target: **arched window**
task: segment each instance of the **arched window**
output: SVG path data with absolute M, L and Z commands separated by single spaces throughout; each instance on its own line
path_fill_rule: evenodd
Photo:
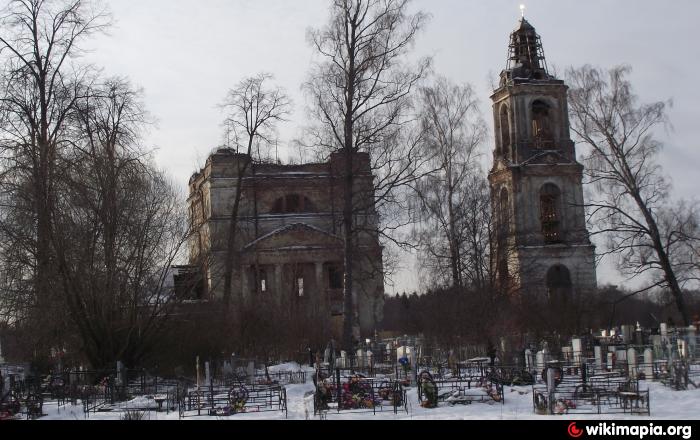
M 532 105 L 531 113 L 532 117 L 532 135 L 536 148 L 547 148 L 551 147 L 553 139 L 550 121 L 550 106 L 542 100 L 535 100 Z
M 498 226 L 500 234 L 503 235 L 507 234 L 509 230 L 510 220 L 510 211 L 508 190 L 506 188 L 502 188 L 500 192 L 498 204 Z
M 511 143 L 510 134 L 510 126 L 509 121 L 508 108 L 505 104 L 501 106 L 500 117 L 501 143 L 501 155 L 505 157 L 510 150 Z
M 271 212 L 275 214 L 302 213 L 315 212 L 316 210 L 314 205 L 307 197 L 296 194 L 290 194 L 276 200 L 274 204 Z
M 563 265 L 554 265 L 547 271 L 546 280 L 547 289 L 550 301 L 554 304 L 560 304 L 564 303 L 568 300 L 571 293 L 572 283 L 570 273 L 567 267 Z
M 560 215 L 561 193 L 558 187 L 554 184 L 548 183 L 543 186 L 540 192 L 540 214 L 543 234 L 545 243 L 548 244 L 560 243 L 562 239 L 560 231 L 561 213 Z

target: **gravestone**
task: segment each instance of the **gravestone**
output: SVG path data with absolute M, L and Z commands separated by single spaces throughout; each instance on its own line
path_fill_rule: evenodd
M 688 336 L 687 343 L 688 341 L 688 355 L 691 359 L 696 357 L 697 342 L 696 331 L 696 326 L 692 325 L 688 327 L 687 337 Z
M 639 325 L 635 331 L 634 344 L 637 345 L 643 345 L 644 343 L 643 332 Z
M 256 373 L 255 366 L 255 362 L 253 361 L 249 361 L 248 364 L 246 372 L 248 377 L 249 383 L 254 383 L 255 373 Z
M 342 350 L 341 349 L 340 356 L 340 363 L 339 367 L 343 368 L 347 367 L 346 361 L 347 359 L 347 355 L 346 351 Z
M 678 339 L 677 340 L 678 354 L 681 359 L 683 359 L 687 358 L 687 345 L 686 341 L 680 338 Z
M 123 378 L 124 376 L 124 367 L 122 362 L 117 360 L 116 365 L 116 373 L 117 371 L 116 378 L 116 386 L 120 386 L 125 382 Z
M 654 354 L 655 359 L 660 359 L 665 357 L 664 352 L 664 348 L 662 342 L 661 336 L 659 335 L 651 335 L 651 343 L 653 348 Z
M 397 349 L 397 360 L 402 358 L 403 357 L 409 358 L 408 359 L 411 366 L 414 362 L 414 353 L 412 347 L 406 346 L 405 345 L 398 348 Z
M 210 384 L 211 382 L 210 368 L 210 364 L 207 360 L 207 362 L 205 362 L 205 384 Z
M 597 369 L 602 370 L 603 366 L 602 352 L 602 348 L 599 346 L 594 346 L 594 352 L 595 362 Z
M 555 401 L 555 390 L 556 388 L 555 375 L 553 370 L 549 370 L 547 376 L 547 382 L 546 382 L 548 394 L 548 404 L 549 414 L 553 414 L 553 412 Z
M 627 351 L 623 348 L 619 348 L 616 352 L 617 362 L 625 362 L 627 359 Z
M 636 352 L 634 348 L 629 348 L 627 351 L 628 373 L 630 378 L 637 378 L 637 361 Z
M 199 356 L 196 356 L 196 381 L 197 389 L 199 389 L 200 385 L 200 367 Z
M 608 352 L 607 355 L 607 369 L 610 370 L 614 367 L 614 364 L 613 359 L 614 353 L 612 352 Z
M 536 367 L 538 371 L 542 371 L 544 368 L 545 363 L 545 359 L 544 352 L 539 350 L 536 354 Z
M 644 351 L 644 373 L 647 380 L 651 380 L 653 377 L 653 352 L 651 348 L 646 348 Z
M 564 361 L 569 362 L 573 361 L 573 351 L 572 347 L 566 346 L 562 348 L 562 354 Z
M 661 323 L 660 326 L 661 345 L 666 345 L 668 341 L 668 328 L 666 323 Z
M 572 341 L 573 359 L 574 363 L 578 365 L 582 362 L 583 356 L 582 341 L 578 338 L 573 338 Z
M 622 337 L 623 343 L 627 344 L 631 343 L 633 339 L 634 327 L 633 325 L 622 325 L 621 332 L 622 330 Z
M 529 348 L 525 350 L 525 367 L 527 371 L 532 371 L 533 367 L 533 357 L 532 352 Z
M 364 355 L 364 351 L 362 349 L 358 349 L 356 352 L 357 360 L 357 366 L 363 368 L 361 367 L 366 367 L 365 359 Z

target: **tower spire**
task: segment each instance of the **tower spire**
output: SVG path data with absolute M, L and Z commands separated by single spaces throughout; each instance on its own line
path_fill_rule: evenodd
M 547 80 L 552 78 L 549 74 L 540 37 L 533 26 L 524 18 L 524 5 L 521 5 L 521 17 L 518 27 L 512 32 L 510 37 L 509 52 L 506 69 L 502 74 L 502 83 L 511 81 L 515 79 L 526 80 Z

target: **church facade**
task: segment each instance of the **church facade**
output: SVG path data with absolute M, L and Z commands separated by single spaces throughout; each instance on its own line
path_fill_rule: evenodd
M 501 73 L 499 86 L 492 96 L 495 133 L 494 164 L 489 176 L 495 227 L 493 238 L 493 269 L 500 289 L 527 301 L 538 300 L 557 309 L 574 308 L 596 289 L 595 252 L 586 227 L 582 183 L 583 167 L 576 159 L 575 146 L 570 136 L 567 101 L 567 85 L 549 73 L 540 38 L 533 27 L 523 18 L 510 38 L 509 57 L 506 69 Z
M 189 270 L 201 274 L 201 283 L 197 290 L 197 299 L 206 302 L 223 301 L 226 267 L 229 262 L 229 242 L 233 207 L 240 171 L 245 170 L 241 179 L 241 200 L 239 206 L 233 257 L 231 303 L 232 308 L 264 308 L 271 311 L 269 319 L 278 319 L 281 315 L 295 322 L 313 323 L 320 332 L 340 337 L 343 318 L 343 288 L 342 191 L 341 180 L 344 162 L 342 153 L 333 153 L 327 162 L 298 165 L 284 165 L 273 163 L 252 163 L 249 156 L 224 148 L 213 152 L 202 169 L 191 177 L 189 184 L 189 214 L 193 229 L 189 243 Z M 355 329 L 365 336 L 375 331 L 382 319 L 384 291 L 382 253 L 377 230 L 377 216 L 374 206 L 373 176 L 371 172 L 368 154 L 358 153 L 354 160 L 357 165 L 355 184 L 355 220 L 356 232 L 353 299 Z

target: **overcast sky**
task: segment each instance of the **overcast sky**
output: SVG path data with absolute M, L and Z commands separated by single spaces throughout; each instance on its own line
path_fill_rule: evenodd
M 280 127 L 280 158 L 287 159 L 286 145 L 299 134 L 305 123 L 305 101 L 300 89 L 314 55 L 306 40 L 306 29 L 324 24 L 328 15 L 328 0 L 110 0 L 108 4 L 116 22 L 108 34 L 93 40 L 87 59 L 104 68 L 105 74 L 125 76 L 144 89 L 147 108 L 157 121 L 147 139 L 147 145 L 157 149 L 156 160 L 184 190 L 191 173 L 204 163 L 210 151 L 222 142 L 220 103 L 228 90 L 244 77 L 260 72 L 273 73 L 277 84 L 285 88 L 296 105 L 291 120 Z M 520 17 L 519 4 L 526 3 L 525 16 L 541 35 L 548 65 L 561 73 L 567 66 L 589 64 L 606 67 L 627 63 L 634 68 L 631 78 L 637 92 L 644 101 L 673 99 L 673 106 L 669 113 L 674 129 L 659 134 L 666 145 L 661 161 L 667 174 L 672 175 L 676 196 L 694 197 L 699 175 L 696 168 L 700 162 L 700 121 L 698 117 L 700 60 L 697 36 L 700 2 L 696 0 L 653 1 L 481 0 L 415 0 L 411 7 L 430 13 L 432 18 L 417 41 L 413 56 L 434 56 L 434 71 L 457 82 L 471 82 L 478 90 L 485 118 L 491 127 L 490 81 L 505 67 L 509 35 Z M 406 258 L 406 269 L 395 277 L 396 286 L 387 286 L 387 292 L 411 290 L 415 287 L 414 264 Z M 598 270 L 599 283 L 619 282 L 608 264 Z M 492 150 L 492 138 L 485 150 Z

